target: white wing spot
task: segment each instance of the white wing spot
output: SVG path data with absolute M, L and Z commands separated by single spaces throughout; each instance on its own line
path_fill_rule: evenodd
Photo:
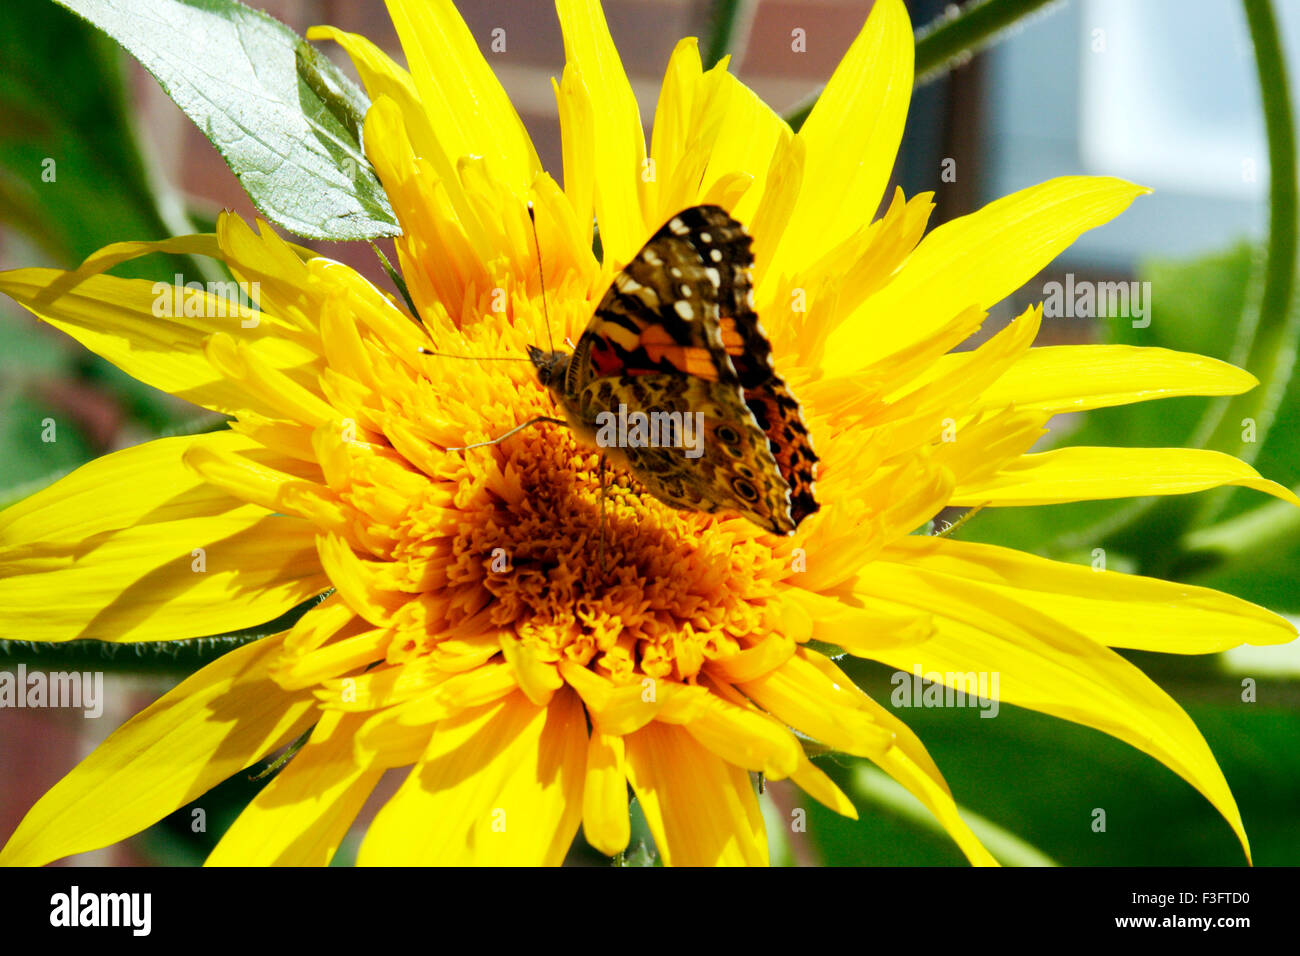
M 684 300 L 678 300 L 674 305 L 674 309 L 682 319 L 691 320 L 694 318 L 694 311 L 690 303 Z
M 679 217 L 675 217 L 668 223 L 670 231 L 677 235 L 685 235 L 689 233 L 689 229 Z
M 723 257 L 721 250 L 715 248 L 710 251 L 710 257 L 713 262 L 721 262 Z
M 672 276 L 676 278 L 680 278 L 682 276 L 682 272 L 680 268 L 676 267 L 671 267 L 669 271 Z
M 715 268 L 707 267 L 703 270 L 715 287 L 720 287 L 721 281 L 720 272 Z
M 651 249 L 647 248 L 643 250 L 642 255 L 643 259 L 649 264 L 655 266 L 662 265 L 662 259 Z
M 707 244 L 712 242 L 712 237 L 710 233 L 706 232 L 702 232 L 698 235 L 701 241 Z

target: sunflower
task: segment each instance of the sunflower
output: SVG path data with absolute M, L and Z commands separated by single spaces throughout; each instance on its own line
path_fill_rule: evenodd
M 1233 457 L 1203 450 L 1074 447 L 1029 454 L 1053 414 L 1172 396 L 1237 394 L 1256 384 L 1248 373 L 1207 358 L 1159 349 L 1087 345 L 1032 348 L 1042 313 L 1033 307 L 972 351 L 954 352 L 997 304 L 1084 232 L 1120 214 L 1145 189 L 1112 178 L 1066 177 L 1026 189 L 926 233 L 931 197 L 894 195 L 877 219 L 912 91 L 913 35 L 901 0 L 880 0 L 799 133 L 719 65 L 704 71 L 694 39 L 679 42 L 667 67 L 648 152 L 635 100 L 597 2 L 559 0 L 567 63 L 556 88 L 563 143 L 563 189 L 544 170 L 518 116 L 450 3 L 389 0 L 409 73 L 361 36 L 316 27 L 350 54 L 371 96 L 364 145 L 402 223 L 396 249 L 412 309 L 347 268 L 225 214 L 212 235 L 107 247 L 74 273 L 32 268 L 0 274 L 0 290 L 140 380 L 230 417 L 228 430 L 149 442 L 96 460 L 0 515 L 0 608 L 32 640 L 156 641 L 249 628 L 323 595 L 290 629 L 224 654 L 130 720 L 37 803 L 4 848 L 0 863 L 38 864 L 122 840 L 302 737 L 306 741 L 223 835 L 208 864 L 326 864 L 386 770 L 410 768 L 360 844 L 361 864 L 559 864 L 581 826 L 589 844 L 613 856 L 629 844 L 629 783 L 666 864 L 766 864 L 768 847 L 751 772 L 789 779 L 826 806 L 853 817 L 856 808 L 809 756 L 805 741 L 872 760 L 929 808 L 973 864 L 996 862 L 962 819 L 941 773 L 909 727 L 849 680 L 833 659 L 844 652 L 975 693 L 977 674 L 997 674 L 998 699 L 1100 729 L 1148 753 L 1201 790 L 1249 847 L 1233 797 L 1206 742 L 1181 708 L 1113 647 L 1192 654 L 1292 640 L 1294 628 L 1268 611 L 1211 590 L 1056 562 L 1004 548 L 917 533 L 944 507 L 1033 505 L 1245 485 L 1300 503 Z M 772 536 L 739 516 L 671 510 L 621 471 L 602 489 L 597 452 L 552 423 L 470 450 L 555 407 L 529 364 L 440 356 L 524 356 L 529 345 L 579 336 L 618 269 L 676 212 L 702 202 L 726 207 L 754 236 L 756 302 L 782 373 L 801 400 L 820 458 L 819 511 L 788 537 Z M 153 285 L 101 274 L 115 262 L 155 250 L 216 256 L 256 295 L 256 311 L 227 316 L 206 291 L 184 293 L 197 306 L 158 316 Z M 610 567 L 596 559 L 603 510 Z

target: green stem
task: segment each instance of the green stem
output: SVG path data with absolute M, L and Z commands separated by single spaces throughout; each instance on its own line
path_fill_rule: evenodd
M 954 14 L 946 14 L 915 31 L 915 86 L 924 85 L 963 62 L 971 55 L 995 42 L 999 35 L 1023 17 L 1048 4 L 1052 0 L 974 0 Z M 794 108 L 785 118 L 796 132 L 808 117 L 820 94 L 820 89 Z
M 714 0 L 710 33 L 702 57 L 702 63 L 705 70 L 710 69 L 731 51 L 741 24 L 747 19 L 751 4 L 746 0 Z
M 118 643 L 90 640 L 78 640 L 55 643 L 8 640 L 0 640 L 0 666 L 8 669 L 23 663 L 29 671 L 98 671 L 117 674 L 187 676 L 219 657 L 257 638 L 243 635 L 162 642 Z
M 977 0 L 968 4 L 954 15 L 945 15 L 916 30 L 916 46 L 915 83 L 919 86 L 931 81 L 994 42 L 1000 34 L 1022 18 L 1047 4 L 1052 0 Z
M 1274 11 L 1270 0 L 1242 0 L 1254 49 L 1268 144 L 1269 170 L 1269 229 L 1263 287 L 1254 334 L 1244 366 L 1259 378 L 1260 385 L 1241 399 L 1218 409 L 1220 416 L 1210 433 L 1208 447 L 1224 450 L 1245 461 L 1253 462 L 1273 422 L 1294 368 L 1296 343 L 1300 335 L 1300 310 L 1293 301 L 1297 260 L 1297 147 L 1288 76 Z M 1222 511 L 1227 499 L 1227 491 L 1208 496 L 1199 509 L 1194 525 L 1206 524 Z M 1243 418 L 1255 421 L 1253 441 L 1243 441 Z
M 1254 49 L 1268 144 L 1269 168 L 1269 234 L 1261 267 L 1252 279 L 1252 292 L 1235 333 L 1238 339 L 1229 359 L 1255 374 L 1261 384 L 1245 395 L 1211 402 L 1192 434 L 1190 444 L 1230 453 L 1248 463 L 1255 459 L 1273 423 L 1291 377 L 1300 330 L 1300 303 L 1294 295 L 1297 248 L 1297 151 L 1288 77 L 1271 0 L 1242 0 Z M 1211 524 L 1224 508 L 1235 489 L 1221 488 L 1201 495 L 1158 498 L 1136 502 L 1112 518 L 1104 542 L 1106 546 L 1128 551 L 1136 542 L 1156 540 L 1182 541 L 1179 546 L 1162 550 L 1140 570 L 1156 577 L 1188 574 L 1207 553 L 1189 556 L 1181 549 L 1188 546 L 1185 536 Z M 1245 441 L 1247 418 L 1254 422 L 1252 441 Z

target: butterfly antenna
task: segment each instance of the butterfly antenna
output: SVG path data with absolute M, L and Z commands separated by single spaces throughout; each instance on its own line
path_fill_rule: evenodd
M 420 354 L 438 357 L 444 357 L 458 359 L 465 359 L 479 361 L 519 361 L 528 362 L 532 360 L 526 357 L 512 356 L 486 356 L 464 355 L 435 351 L 421 346 L 418 350 Z
M 539 278 L 541 282 L 543 309 L 550 351 L 554 352 L 554 344 L 552 335 L 546 296 L 544 273 L 533 204 L 530 199 L 527 206 L 532 229 L 535 249 L 538 259 Z M 437 351 L 421 346 L 418 350 L 420 354 L 438 357 L 484 361 L 514 361 L 531 362 L 532 358 L 513 356 L 479 356 L 455 354 Z
M 535 249 L 537 254 L 539 277 L 541 289 L 544 318 L 548 335 L 548 343 L 549 351 L 554 352 L 554 345 L 549 317 L 546 295 L 544 273 L 536 223 L 534 205 L 530 199 L 527 205 L 528 213 L 532 227 Z

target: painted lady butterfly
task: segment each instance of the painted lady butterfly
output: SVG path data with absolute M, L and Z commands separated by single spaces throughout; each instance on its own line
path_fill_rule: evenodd
M 613 281 L 572 353 L 529 348 L 540 382 L 555 394 L 571 429 L 588 444 L 601 445 L 610 459 L 625 465 L 655 497 L 675 508 L 704 511 L 735 510 L 769 532 L 788 534 L 819 507 L 813 493 L 817 461 L 799 405 L 771 364 L 771 347 L 753 310 L 751 237 L 721 207 L 702 204 L 679 212 L 660 229 Z M 680 447 L 611 447 L 597 440 L 597 422 L 623 408 L 636 412 L 701 413 L 703 443 L 692 458 Z

